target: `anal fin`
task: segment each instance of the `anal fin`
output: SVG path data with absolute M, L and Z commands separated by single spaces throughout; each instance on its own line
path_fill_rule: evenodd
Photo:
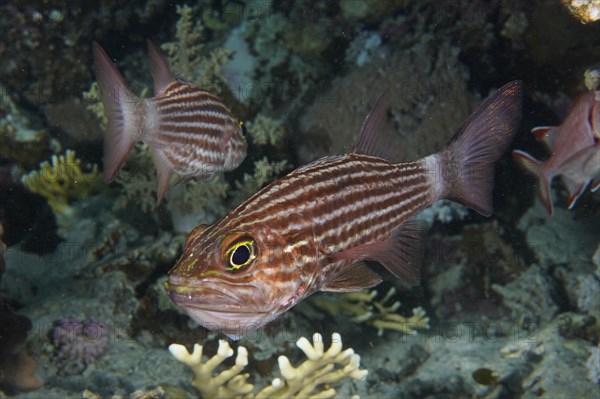
M 420 282 L 420 268 L 422 264 L 423 256 L 423 238 L 427 228 L 427 223 L 420 221 L 409 221 L 404 223 L 396 233 L 388 240 L 360 245 L 340 252 L 333 255 L 335 259 L 369 260 L 376 261 L 380 263 L 391 273 L 396 277 L 400 278 L 413 285 L 418 285 Z
M 367 265 L 361 262 L 352 265 L 336 275 L 328 281 L 320 290 L 324 292 L 353 292 L 368 288 L 371 288 L 381 283 L 382 279 L 378 274 L 370 269 Z
M 157 173 L 158 184 L 157 189 L 157 207 L 161 203 L 167 190 L 169 184 L 171 173 L 171 167 L 169 162 L 161 151 L 153 148 L 153 158 Z

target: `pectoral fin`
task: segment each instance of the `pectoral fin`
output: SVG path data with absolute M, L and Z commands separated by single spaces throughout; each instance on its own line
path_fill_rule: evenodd
M 361 245 L 345 250 L 333 255 L 335 259 L 351 259 L 356 261 L 365 260 L 371 260 L 379 262 L 391 273 L 396 277 L 400 278 L 413 285 L 418 285 L 420 281 L 420 267 L 422 263 L 423 253 L 423 236 L 427 229 L 426 223 L 418 221 L 410 221 L 404 223 L 400 229 L 388 240 Z
M 360 262 L 352 265 L 341 272 L 326 283 L 321 289 L 321 291 L 328 292 L 353 292 L 373 287 L 381 283 L 382 279 L 377 273 L 373 271 L 364 263 Z

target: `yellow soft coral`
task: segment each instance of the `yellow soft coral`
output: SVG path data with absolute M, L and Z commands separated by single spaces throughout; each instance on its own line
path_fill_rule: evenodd
M 217 367 L 234 354 L 227 341 L 220 340 L 217 354 L 202 363 L 203 346 L 196 344 L 191 355 L 183 345 L 173 344 L 168 347 L 175 358 L 189 366 L 194 371 L 195 377 L 191 383 L 206 398 L 235 398 L 252 399 L 283 398 L 332 398 L 337 392 L 329 386 L 348 377 L 360 380 L 364 380 L 368 372 L 360 368 L 360 357 L 350 348 L 343 351 L 341 336 L 337 333 L 332 334 L 332 343 L 329 349 L 325 352 L 322 336 L 316 332 L 313 336 L 313 345 L 304 336 L 295 343 L 309 358 L 297 367 L 293 367 L 286 356 L 279 356 L 278 361 L 281 377 L 274 379 L 270 385 L 254 393 L 254 385 L 248 382 L 249 373 L 241 373 L 248 363 L 248 353 L 245 347 L 239 346 L 234 366 L 215 375 L 213 373 Z
M 63 155 L 52 155 L 51 162 L 45 161 L 40 164 L 40 169 L 23 176 L 21 180 L 24 186 L 30 191 L 46 198 L 55 215 L 59 217 L 67 216 L 71 214 L 72 210 L 69 205 L 71 201 L 87 197 L 100 189 L 104 184 L 99 174 L 98 165 L 95 164 L 90 167 L 88 172 L 84 172 L 80 159 L 77 159 L 74 151 L 69 150 Z

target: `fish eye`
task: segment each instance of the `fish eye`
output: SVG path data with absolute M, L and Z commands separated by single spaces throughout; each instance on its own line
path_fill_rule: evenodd
M 249 265 L 256 257 L 256 253 L 257 253 L 254 240 L 247 238 L 235 242 L 229 246 L 224 255 L 224 259 L 226 263 L 226 269 L 229 271 L 237 271 L 242 269 Z
M 247 137 L 248 134 L 246 125 L 245 125 L 243 121 L 240 121 L 239 124 L 241 133 L 243 137 Z

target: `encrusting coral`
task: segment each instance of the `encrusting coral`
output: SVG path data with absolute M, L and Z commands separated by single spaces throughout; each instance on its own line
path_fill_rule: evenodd
M 416 330 L 428 328 L 429 319 L 426 315 L 424 309 L 420 307 L 414 308 L 412 316 L 403 316 L 397 313 L 401 305 L 399 301 L 395 301 L 389 304 L 397 291 L 393 287 L 379 300 L 375 300 L 378 294 L 378 290 L 365 290 L 337 295 L 324 295 L 316 296 L 310 300 L 310 305 L 314 306 L 320 310 L 332 316 L 341 314 L 350 317 L 353 322 L 358 323 L 365 323 L 377 329 L 380 336 L 383 334 L 384 330 L 392 330 L 399 331 L 405 334 L 416 334 Z
M 54 350 L 52 361 L 56 366 L 60 374 L 66 375 L 79 374 L 83 372 L 87 366 L 108 349 L 109 341 L 109 328 L 103 321 L 87 320 L 82 322 L 75 320 L 58 320 L 54 324 L 49 333 L 49 338 Z
M 270 385 L 255 393 L 253 384 L 248 382 L 249 373 L 241 373 L 248 363 L 248 353 L 245 347 L 239 346 L 234 366 L 213 376 L 215 369 L 235 353 L 226 340 L 220 340 L 217 354 L 206 361 L 202 362 L 203 346 L 196 344 L 191 354 L 184 346 L 176 344 L 169 345 L 169 350 L 176 359 L 186 364 L 194 371 L 195 377 L 191 384 L 206 398 L 242 398 L 247 399 L 270 398 L 328 398 L 336 395 L 336 390 L 327 386 L 348 377 L 364 381 L 368 371 L 360 368 L 360 357 L 350 348 L 342 351 L 342 337 L 337 333 L 332 334 L 332 343 L 329 349 L 325 352 L 322 336 L 315 332 L 312 345 L 304 336 L 295 343 L 305 354 L 308 359 L 295 368 L 286 356 L 279 356 L 278 363 L 282 378 L 275 378 Z
M 84 172 L 84 168 L 80 159 L 76 158 L 74 151 L 67 150 L 64 155 L 52 155 L 51 162 L 45 161 L 40 164 L 39 170 L 31 172 L 21 178 L 23 185 L 30 191 L 45 197 L 57 218 L 70 215 L 72 211 L 69 205 L 71 201 L 81 199 L 99 191 L 104 184 L 99 174 L 98 165 L 94 164 L 89 167 L 87 172 Z

